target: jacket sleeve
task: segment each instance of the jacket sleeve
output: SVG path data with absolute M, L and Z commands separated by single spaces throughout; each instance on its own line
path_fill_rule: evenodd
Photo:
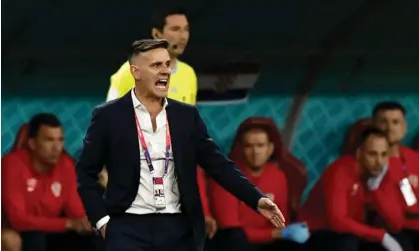
M 74 219 L 79 218 L 86 216 L 85 210 L 77 190 L 77 180 L 76 176 L 75 167 L 70 161 L 66 161 L 66 177 L 68 186 L 67 199 L 65 205 L 65 212 L 67 217 L 72 218 Z
M 287 181 L 284 173 L 278 169 L 279 170 L 275 170 L 277 175 L 272 175 L 272 182 L 278 182 L 279 186 L 278 187 L 278 191 L 275 192 L 275 196 L 274 201 L 278 206 L 285 218 L 287 223 L 289 219 L 288 210 L 288 190 Z M 250 242 L 259 243 L 266 243 L 274 240 L 272 235 L 273 229 L 270 225 L 265 228 L 254 228 L 248 227 L 244 228 L 247 237 Z
M 212 218 L 209 201 L 208 194 L 207 178 L 204 171 L 203 172 L 202 168 L 198 167 L 197 175 L 198 185 L 199 190 L 201 198 L 201 202 L 203 207 L 203 212 L 205 217 L 209 217 Z
M 346 177 L 344 172 L 334 171 L 325 176 L 324 184 L 324 188 L 326 204 L 326 211 L 333 231 L 344 233 L 350 233 L 362 238 L 364 238 L 372 241 L 381 242 L 385 233 L 383 229 L 374 228 L 362 223 L 355 221 L 347 216 L 348 200 L 348 190 L 345 181 Z
M 77 176 L 78 180 L 78 191 L 85 208 L 88 218 L 92 225 L 96 225 L 99 220 L 107 216 L 106 211 L 105 203 L 102 197 L 100 189 L 97 184 L 98 180 L 98 175 L 101 171 L 104 165 L 106 153 L 106 122 L 101 113 L 103 108 L 95 108 L 92 114 L 92 118 L 83 143 L 83 146 L 79 160 L 76 165 Z
M 19 160 L 15 158 L 10 158 L 7 156 L 2 159 L 2 201 L 4 209 L 12 228 L 18 231 L 35 231 L 58 232 L 65 232 L 67 219 L 65 218 L 36 216 L 31 214 L 27 207 L 28 207 L 25 200 L 25 196 L 27 185 L 19 180 L 22 174 L 18 171 L 21 169 L 19 165 L 21 165 Z
M 197 109 L 195 108 L 195 123 L 196 131 L 195 135 L 196 139 L 196 158 L 198 163 L 205 171 L 211 177 L 224 188 L 240 200 L 255 210 L 257 209 L 259 199 L 263 197 L 263 193 L 252 184 L 249 181 L 241 172 L 234 163 L 221 153 L 219 149 L 212 139 L 208 135 L 207 129 Z
M 391 173 L 387 173 L 385 178 L 383 180 L 378 189 L 371 191 L 372 199 L 374 206 L 380 215 L 389 226 L 393 232 L 399 232 L 402 228 L 405 220 L 404 217 L 403 202 L 400 203 L 398 193 L 400 193 L 398 185 L 392 181 L 392 179 L 388 175 Z

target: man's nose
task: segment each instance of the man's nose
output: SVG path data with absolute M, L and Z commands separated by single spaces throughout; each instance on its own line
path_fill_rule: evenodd
M 254 149 L 254 154 L 257 155 L 258 155 L 263 151 L 257 148 Z
M 165 68 L 164 66 L 160 72 L 160 74 L 165 75 L 169 75 L 170 73 L 170 69 L 171 71 L 170 66 L 165 66 Z
M 388 130 L 393 130 L 397 128 L 397 125 L 396 125 L 392 123 L 391 123 L 387 126 Z
M 380 157 L 377 162 L 379 162 L 377 164 L 381 166 L 383 166 L 387 164 L 387 159 L 383 157 Z
M 57 142 L 53 144 L 53 150 L 56 151 L 62 151 L 63 147 L 62 143 L 61 142 Z

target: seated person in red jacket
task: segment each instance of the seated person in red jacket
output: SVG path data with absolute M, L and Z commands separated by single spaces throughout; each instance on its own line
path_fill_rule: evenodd
M 206 233 L 209 240 L 211 240 L 215 235 L 217 231 L 217 224 L 212 214 L 209 200 L 208 195 L 208 186 L 207 184 L 208 178 L 202 168 L 198 168 L 197 171 L 197 178 L 201 201 L 203 209 L 203 213 L 205 217 L 205 219 Z
M 394 172 L 397 183 L 402 182 L 406 177 L 407 184 L 414 192 L 410 195 L 415 199 L 419 198 L 419 187 L 418 183 L 419 171 L 419 153 L 411 149 L 401 145 L 407 131 L 406 112 L 405 108 L 400 104 L 396 102 L 383 102 L 376 105 L 372 114 L 372 120 L 375 126 L 386 132 L 390 142 L 390 156 L 395 162 L 394 166 L 398 168 Z M 412 240 L 415 250 L 419 250 L 419 203 L 408 203 L 407 205 L 405 199 L 400 203 L 405 207 L 406 217 L 405 223 L 403 227 L 403 231 L 406 236 Z M 398 184 L 394 184 L 396 188 L 399 188 Z
M 404 228 L 399 237 L 403 242 L 403 251 L 414 250 L 419 250 L 417 244 L 417 234 L 419 226 L 419 206 L 417 192 L 411 183 L 403 170 L 403 168 L 400 164 L 400 161 L 396 158 L 393 157 L 389 159 L 390 167 L 387 172 L 386 176 L 389 176 L 376 184 L 375 185 L 378 190 L 382 190 L 382 194 L 387 192 L 385 191 L 394 190 L 390 193 L 394 193 L 398 195 L 398 201 L 391 201 L 393 207 L 398 208 L 398 210 L 394 210 L 394 219 L 398 218 L 400 228 Z M 382 219 L 376 212 L 376 208 L 372 207 L 371 210 L 373 214 L 370 222 L 375 226 L 385 226 L 386 224 L 385 219 Z M 415 160 L 419 162 L 419 157 Z
M 63 132 L 59 120 L 52 114 L 38 114 L 33 117 L 29 124 L 29 134 L 28 149 L 16 150 L 2 157 L 2 202 L 8 219 L 12 228 L 20 234 L 23 241 L 23 250 L 42 251 L 64 236 L 55 234 L 70 231 L 81 233 L 91 232 L 92 228 L 87 221 L 84 208 L 77 192 L 77 184 L 74 164 L 67 155 L 63 155 Z M 80 242 L 73 241 L 61 245 L 58 250 L 66 250 Z
M 307 222 L 311 232 L 311 236 L 307 244 L 309 250 L 318 250 L 355 251 L 360 250 L 364 246 L 369 250 L 383 247 L 389 251 L 401 251 L 401 244 L 389 233 L 400 231 L 403 221 L 400 217 L 399 207 L 393 205 L 398 201 L 398 196 L 393 189 L 379 189 L 371 185 L 372 181 L 388 179 L 387 170 L 393 167 L 388 167 L 389 159 L 389 142 L 385 133 L 375 128 L 368 128 L 361 134 L 355 157 L 348 155 L 339 158 L 328 167 L 310 193 L 308 199 L 301 209 L 299 217 L 301 221 Z M 367 209 L 371 203 L 377 210 L 379 215 L 384 219 L 388 226 L 384 228 L 371 227 L 366 223 Z
M 281 230 L 273 228 L 271 224 L 258 214 L 254 212 L 248 207 L 234 198 L 225 194 L 225 190 L 218 189 L 216 190 L 211 190 L 212 196 L 211 203 L 214 205 L 216 220 L 220 219 L 220 225 L 224 227 L 216 234 L 215 239 L 217 243 L 217 250 L 277 250 L 278 246 L 284 248 L 290 247 L 296 249 L 299 245 L 295 242 L 304 242 L 308 239 L 309 233 L 305 223 L 299 223 L 293 224 Z M 274 200 L 281 209 L 285 217 L 288 218 L 287 211 L 287 182 L 284 174 L 278 166 L 276 162 L 270 158 L 274 151 L 274 145 L 268 129 L 261 125 L 253 124 L 241 129 L 238 139 L 241 140 L 242 156 L 239 162 L 235 162 L 238 166 L 249 179 L 255 185 Z M 244 234 L 244 238 L 239 239 L 235 237 L 240 230 Z M 236 222 L 232 222 L 233 218 Z M 291 239 L 294 243 L 290 243 Z

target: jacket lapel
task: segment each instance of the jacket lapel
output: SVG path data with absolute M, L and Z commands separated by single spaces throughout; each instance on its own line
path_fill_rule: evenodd
M 126 121 L 125 129 L 126 131 L 125 133 L 128 146 L 126 146 L 126 149 L 133 152 L 130 154 L 132 157 L 134 167 L 137 171 L 138 176 L 140 172 L 140 165 L 141 161 L 140 154 L 140 150 L 137 130 L 135 118 L 135 112 L 131 95 L 131 91 L 130 91 L 120 99 L 121 105 L 123 106 L 120 112 L 121 112 L 122 119 L 121 122 Z
M 182 118 L 180 113 L 176 113 L 176 107 L 171 99 L 168 99 L 168 104 L 166 108 L 167 118 L 168 116 L 169 127 L 171 139 L 171 143 L 173 155 L 175 166 L 175 171 L 178 176 L 182 176 L 182 154 L 181 150 L 182 136 Z

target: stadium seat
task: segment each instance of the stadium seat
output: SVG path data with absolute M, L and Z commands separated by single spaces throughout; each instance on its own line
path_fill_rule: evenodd
M 28 141 L 28 125 L 29 124 L 25 123 L 19 128 L 19 130 L 15 138 L 15 140 L 11 149 L 11 152 L 20 149 L 25 149 L 29 146 L 27 145 Z
M 344 142 L 341 152 L 341 156 L 346 155 L 354 155 L 357 147 L 356 145 L 358 139 L 360 135 L 364 130 L 372 125 L 370 118 L 362 118 L 357 121 L 350 127 L 346 136 Z
M 242 154 L 241 147 L 237 147 L 240 143 L 239 136 L 242 130 L 251 125 L 260 125 L 267 128 L 273 138 L 275 149 L 274 153 L 272 157 L 278 164 L 285 174 L 287 178 L 289 191 L 288 198 L 289 196 L 289 213 L 291 221 L 296 219 L 298 210 L 300 205 L 300 200 L 303 192 L 307 184 L 307 175 L 306 168 L 303 163 L 296 158 L 284 145 L 281 133 L 273 120 L 269 118 L 259 117 L 250 117 L 241 124 L 238 130 L 229 156 L 234 162 L 240 161 Z
M 28 145 L 28 123 L 24 123 L 19 129 L 14 142 L 10 151 L 15 151 L 21 149 L 27 149 Z M 74 163 L 74 160 L 70 154 L 64 149 L 63 154 L 66 156 Z

